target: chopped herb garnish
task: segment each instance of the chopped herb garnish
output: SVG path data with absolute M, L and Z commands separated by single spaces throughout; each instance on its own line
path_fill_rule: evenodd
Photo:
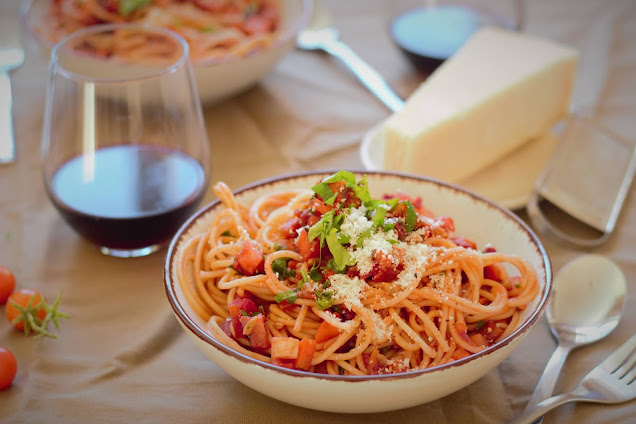
M 309 273 L 309 277 L 312 278 L 310 279 L 316 282 L 321 282 L 325 279 L 324 278 L 319 268 L 317 267 L 315 267 L 311 269 Z
M 222 233 L 221 232 L 221 236 L 228 237 L 235 237 L 234 234 L 233 236 L 229 230 L 227 230 Z
M 272 262 L 272 270 L 276 273 L 279 278 L 284 279 L 292 277 L 296 275 L 295 270 L 288 269 L 288 265 L 289 259 L 287 258 L 278 258 Z
M 348 265 L 350 265 L 351 258 L 346 248 L 342 246 L 338 240 L 337 231 L 334 227 L 325 238 L 330 251 L 333 256 L 335 263 L 336 268 L 341 272 L 345 270 Z
M 414 228 L 417 222 L 417 218 L 418 216 L 413 205 L 408 199 L 405 203 L 406 204 L 405 223 L 405 227 L 407 231 L 407 232 L 411 232 Z
M 297 289 L 292 289 L 286 291 L 277 293 L 275 296 L 275 301 L 278 303 L 282 303 L 280 302 L 286 301 L 289 303 L 293 303 L 298 297 L 298 293 Z
M 368 189 L 368 183 L 366 175 L 363 179 L 358 182 L 358 184 L 353 186 L 353 189 L 356 195 L 360 200 L 363 203 L 371 200 L 372 199 L 370 193 Z
M 310 188 L 323 200 L 324 204 L 332 205 L 336 197 L 336 195 L 331 189 L 328 184 L 322 182 Z
M 328 232 L 332 229 L 334 222 L 334 210 L 324 213 L 320 220 L 310 228 L 308 233 L 308 237 L 310 241 L 314 240 L 316 237 L 320 237 L 320 246 L 323 247 L 325 242 L 325 237 Z
M 333 293 L 330 291 L 326 291 L 320 292 L 316 290 L 315 292 L 316 296 L 316 304 L 319 309 L 324 310 L 330 308 L 333 304 L 334 300 L 333 299 Z
M 486 322 L 487 321 L 481 320 L 477 322 L 476 326 L 476 330 L 478 331 L 482 329 L 485 326 Z

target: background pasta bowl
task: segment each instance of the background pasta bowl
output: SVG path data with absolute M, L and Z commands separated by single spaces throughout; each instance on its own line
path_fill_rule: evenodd
M 275 67 L 280 60 L 294 47 L 296 37 L 309 21 L 312 13 L 312 0 L 277 0 L 273 2 L 279 10 L 280 15 L 279 28 L 274 38 L 267 47 L 259 48 L 244 55 L 235 55 L 221 56 L 207 59 L 193 60 L 193 71 L 201 101 L 206 104 L 217 102 L 237 94 L 253 86 Z M 48 13 L 51 3 L 55 0 L 26 0 L 23 5 L 21 13 L 23 31 L 28 39 L 48 58 L 54 42 L 46 38 L 41 29 L 43 21 L 52 20 Z
M 280 367 L 257 360 L 237 352 L 214 339 L 205 329 L 205 322 L 196 315 L 186 300 L 181 284 L 192 284 L 192 281 L 179 281 L 176 272 L 179 254 L 189 238 L 206 230 L 221 208 L 220 202 L 214 202 L 204 207 L 186 222 L 174 237 L 167 253 L 164 269 L 164 281 L 166 293 L 174 314 L 182 327 L 198 348 L 219 366 L 239 381 L 266 395 L 291 404 L 318 410 L 348 413 L 378 412 L 401 409 L 432 401 L 454 392 L 472 383 L 490 371 L 512 354 L 535 324 L 543 310 L 551 290 L 552 273 L 549 258 L 539 240 L 526 224 L 508 210 L 464 189 L 428 178 L 402 174 L 379 172 L 367 172 L 369 187 L 373 198 L 399 190 L 414 197 L 421 196 L 425 206 L 437 214 L 450 216 L 454 219 L 456 232 L 474 241 L 479 247 L 491 242 L 499 251 L 520 256 L 525 259 L 536 269 L 541 292 L 523 312 L 519 326 L 509 336 L 481 352 L 447 364 L 422 370 L 386 375 L 362 376 L 314 374 Z M 236 199 L 248 204 L 267 192 L 308 188 L 330 173 L 313 172 L 286 176 L 258 182 L 235 191 Z

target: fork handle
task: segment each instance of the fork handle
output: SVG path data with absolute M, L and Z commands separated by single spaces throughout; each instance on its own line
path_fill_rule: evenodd
M 574 346 L 566 342 L 560 342 L 549 360 L 529 401 L 526 407 L 526 410 L 530 409 L 543 400 L 548 398 L 552 395 L 563 365 L 569 353 Z M 540 417 L 535 424 L 539 424 L 543 421 Z
M 551 397 L 539 403 L 535 406 L 529 409 L 527 409 L 520 415 L 507 423 L 510 424 L 528 424 L 532 423 L 537 419 L 541 417 L 551 410 L 563 404 L 571 402 L 580 401 L 594 402 L 596 400 L 585 395 L 585 393 L 573 391 L 571 392 L 562 394 Z
M 383 77 L 361 58 L 350 48 L 345 44 L 336 39 L 322 44 L 322 49 L 341 60 L 367 88 L 393 112 L 402 109 L 404 102 L 389 86 L 385 81 Z
M 3 69 L 0 73 L 0 164 L 7 164 L 13 162 L 15 159 L 15 145 L 13 128 L 12 109 L 12 97 L 11 84 L 8 71 Z

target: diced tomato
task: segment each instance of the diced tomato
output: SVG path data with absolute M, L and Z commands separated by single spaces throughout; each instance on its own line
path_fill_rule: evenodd
M 316 197 L 312 198 L 309 203 L 309 209 L 313 209 L 314 210 L 320 215 L 322 215 L 328 212 L 334 208 L 332 205 L 328 205 L 323 202 L 323 200 L 316 196 Z
M 224 333 L 228 335 L 229 337 L 233 337 L 233 335 L 231 329 L 232 325 L 232 321 L 231 318 L 229 318 L 227 319 L 221 323 L 220 327 Z
M 328 374 L 327 363 L 328 362 L 324 361 L 320 363 L 315 365 L 314 369 L 313 367 L 313 372 L 319 374 Z
M 468 336 L 467 331 L 467 327 L 465 323 L 461 322 L 457 322 L 455 325 L 455 329 L 462 340 L 469 344 L 474 344 L 470 337 Z
M 469 352 L 462 348 L 457 348 L 453 353 L 452 358 L 456 360 L 464 358 L 469 356 L 470 354 Z
M 245 297 L 236 297 L 228 306 L 230 310 L 230 313 L 232 313 L 232 307 L 238 307 L 238 311 L 243 311 L 245 311 L 248 315 L 252 315 L 260 310 L 259 309 L 255 302 L 249 298 Z
M 485 253 L 493 253 L 497 251 L 496 248 L 489 244 L 487 245 L 486 245 L 483 251 Z
M 363 360 L 367 368 L 369 374 L 377 375 L 380 368 L 380 364 L 378 359 L 379 353 L 379 349 L 375 349 L 369 354 L 363 353 Z
M 462 237 L 453 237 L 451 240 L 457 245 L 464 248 L 477 250 L 477 246 L 473 241 L 466 239 Z
M 315 338 L 316 343 L 320 343 L 328 340 L 339 335 L 340 333 L 339 329 L 328 322 L 324 320 L 320 325 L 318 329 Z
M 403 265 L 399 264 L 398 265 L 394 264 L 389 256 L 381 250 L 377 250 L 374 255 L 374 264 L 371 273 L 372 274 L 371 279 L 374 282 L 390 282 L 394 281 L 403 268 Z
M 476 333 L 470 336 L 470 337 L 474 344 L 478 346 L 484 346 L 482 347 L 488 346 L 488 343 L 485 337 L 480 333 Z
M 500 282 L 504 281 L 504 280 L 507 275 L 505 269 L 498 264 L 495 264 L 484 267 L 483 274 L 484 272 L 484 278 Z
M 291 369 L 295 369 L 295 360 L 291 359 L 276 358 L 272 358 L 272 364 L 275 365 Z
M 256 321 L 252 331 L 250 335 L 250 339 L 251 347 L 258 350 L 265 350 L 270 349 L 271 345 L 269 338 L 269 334 L 267 328 L 265 324 L 265 320 L 263 314 L 260 314 L 252 318 Z
M 499 337 L 503 334 L 504 330 L 500 325 L 496 325 L 501 322 L 499 321 L 488 320 L 479 332 L 484 336 L 489 346 L 490 345 L 494 344 Z
M 320 242 L 318 238 L 311 241 L 309 239 L 307 230 L 300 231 L 296 242 L 299 252 L 305 261 L 309 260 L 309 259 L 318 257 L 320 253 Z
M 241 250 L 236 257 L 233 266 L 237 271 L 243 275 L 252 275 L 264 272 L 264 256 L 261 250 L 254 244 L 249 241 L 245 241 Z
M 401 221 L 398 221 L 394 223 L 394 230 L 396 231 L 398 238 L 400 241 L 404 241 L 406 238 L 408 234 L 405 224 Z
M 286 238 L 291 239 L 297 237 L 297 230 L 302 227 L 300 220 L 298 217 L 291 218 L 280 226 L 279 229 L 282 235 Z
M 299 344 L 298 356 L 295 364 L 296 368 L 304 370 L 308 370 L 311 365 L 316 348 L 316 341 L 308 338 L 303 338 Z
M 449 233 L 453 233 L 455 230 L 454 222 L 452 218 L 444 216 L 437 219 L 441 222 L 441 228 L 446 229 Z
M 395 192 L 397 193 L 383 195 L 382 197 L 384 200 L 397 199 L 401 201 L 404 201 L 409 200 L 413 205 L 415 209 L 421 209 L 423 208 L 422 203 L 422 198 L 418 196 L 418 197 L 414 199 L 410 196 L 404 193 L 400 192 Z
M 271 343 L 271 358 L 288 359 L 297 359 L 299 354 L 299 340 L 293 337 L 273 337 Z
M 243 311 L 248 315 L 252 315 L 260 310 L 253 301 L 247 298 L 237 298 L 227 306 L 230 313 L 231 325 L 230 329 L 231 331 L 231 335 L 236 339 L 244 336 L 243 331 L 243 325 L 239 319 L 244 315 L 240 312 Z

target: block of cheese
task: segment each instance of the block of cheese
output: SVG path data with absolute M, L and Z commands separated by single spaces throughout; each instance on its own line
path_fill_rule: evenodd
M 576 50 L 544 39 L 493 27 L 484 27 L 476 32 L 456 53 L 433 72 L 411 95 L 402 109 L 388 118 L 383 127 L 385 169 L 421 174 L 453 182 L 457 182 L 494 162 L 532 138 L 540 135 L 567 114 L 574 80 L 577 57 Z

